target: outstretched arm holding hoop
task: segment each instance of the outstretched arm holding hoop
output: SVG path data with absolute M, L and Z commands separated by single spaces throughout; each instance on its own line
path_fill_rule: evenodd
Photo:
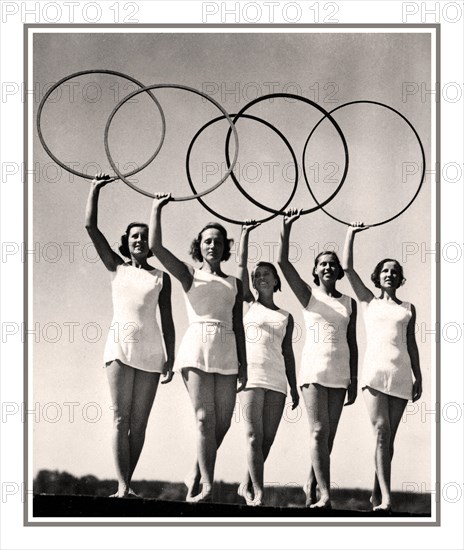
M 359 301 L 369 303 L 374 297 L 373 293 L 367 288 L 354 268 L 353 250 L 354 240 L 356 233 L 369 229 L 369 226 L 364 226 L 363 222 L 357 222 L 348 227 L 345 242 L 342 261 L 342 266 L 353 289 Z
M 161 213 L 164 206 L 171 201 L 171 194 L 160 194 L 155 194 L 152 206 L 149 228 L 149 248 L 167 270 L 181 282 L 184 292 L 188 292 L 192 284 L 193 278 L 193 272 L 192 268 L 180 260 L 165 247 L 162 242 Z
M 249 233 L 261 224 L 254 221 L 256 220 L 246 220 L 242 227 L 239 245 L 238 270 L 238 278 L 242 281 L 243 291 L 243 300 L 249 303 L 255 300 L 250 288 L 248 264 L 248 255 Z
M 94 245 L 101 260 L 109 271 L 115 271 L 118 265 L 123 263 L 121 257 L 112 250 L 107 240 L 98 227 L 97 218 L 98 220 L 98 202 L 101 189 L 106 185 L 114 180 L 107 175 L 99 172 L 91 182 L 90 189 L 85 212 L 85 227 Z
M 289 260 L 289 241 L 292 224 L 301 216 L 302 210 L 291 209 L 284 215 L 283 220 L 279 250 L 278 255 L 278 264 L 282 271 L 289 285 L 303 307 L 308 305 L 311 294 L 310 286 L 302 279 L 293 265 Z

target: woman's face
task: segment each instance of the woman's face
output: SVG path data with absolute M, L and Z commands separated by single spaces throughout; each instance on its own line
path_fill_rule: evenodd
M 257 267 L 254 273 L 253 283 L 253 287 L 259 292 L 272 291 L 273 294 L 275 288 L 277 284 L 277 280 L 272 269 L 265 265 Z
M 135 226 L 130 229 L 128 237 L 128 246 L 130 254 L 138 256 L 141 255 L 148 255 L 149 250 L 148 245 L 148 228 L 141 226 Z
M 218 229 L 212 228 L 208 228 L 202 232 L 201 236 L 200 249 L 203 259 L 210 262 L 220 262 L 222 259 L 224 251 L 224 242 L 222 234 Z
M 400 274 L 397 263 L 393 261 L 385 262 L 382 267 L 379 276 L 379 280 L 380 288 L 393 288 L 395 289 L 399 287 L 401 283 Z
M 324 254 L 319 257 L 317 264 L 315 268 L 315 273 L 318 277 L 320 282 L 331 283 L 335 282 L 338 278 L 340 272 L 339 265 L 335 257 L 331 254 Z

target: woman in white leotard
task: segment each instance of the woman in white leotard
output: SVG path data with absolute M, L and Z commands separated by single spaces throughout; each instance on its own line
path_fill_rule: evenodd
M 358 222 L 348 228 L 344 251 L 343 267 L 358 299 L 362 303 L 366 333 L 366 350 L 363 363 L 362 384 L 363 394 L 376 437 L 375 462 L 376 473 L 371 501 L 374 511 L 391 511 L 391 465 L 394 449 L 394 441 L 400 421 L 408 400 L 416 401 L 420 398 L 422 391 L 422 380 L 418 350 L 415 337 L 415 324 L 416 314 L 414 306 L 410 303 L 401 301 L 396 295 L 397 289 L 405 282 L 402 266 L 395 260 L 385 259 L 378 263 L 371 277 L 375 286 L 381 290 L 378 299 L 364 284 L 354 268 L 353 253 L 354 234 L 369 228 Z
M 119 488 L 113 497 L 131 497 L 136 496 L 129 486 L 144 443 L 146 428 L 161 374 L 166 376 L 162 383 L 171 381 L 174 358 L 175 335 L 171 309 L 171 283 L 168 275 L 148 264 L 147 260 L 150 255 L 148 244 L 148 225 L 140 223 L 131 223 L 122 237 L 120 252 L 130 261 L 125 261 L 113 251 L 97 224 L 99 195 L 101 188 L 111 181 L 107 175 L 97 174 L 91 185 L 86 209 L 85 224 L 90 237 L 104 265 L 111 274 L 112 279 L 113 319 L 105 347 L 104 360 L 113 404 L 114 416 L 112 443 Z M 156 310 L 159 304 L 162 335 L 156 319 Z M 166 352 L 163 348 L 163 337 Z
M 306 329 L 306 337 L 298 379 L 307 411 L 310 431 L 310 454 L 311 462 L 308 479 L 304 487 L 306 495 L 306 506 L 312 508 L 330 508 L 330 457 L 346 394 L 346 405 L 353 404 L 357 395 L 357 377 L 356 304 L 354 300 L 340 293 L 336 288 L 336 282 L 344 276 L 336 253 L 329 251 L 322 252 L 316 257 L 313 272 L 315 287 L 309 286 L 300 276 L 288 258 L 289 241 L 291 226 L 301 216 L 301 211 L 293 209 L 284 215 L 279 252 L 279 264 L 286 279 L 302 306 Z M 319 487 L 320 497 L 316 497 L 316 487 Z
M 150 224 L 150 248 L 170 273 L 180 281 L 184 290 L 190 324 L 182 341 L 175 364 L 175 370 L 181 371 L 194 409 L 197 428 L 197 460 L 192 472 L 186 479 L 188 501 L 210 501 L 212 497 L 212 488 L 217 451 L 230 426 L 236 399 L 236 393 L 245 387 L 247 378 L 247 366 L 242 314 L 243 302 L 241 281 L 223 273 L 221 263 L 230 257 L 230 241 L 225 230 L 220 224 L 212 223 L 204 227 L 192 244 L 191 253 L 193 258 L 202 263 L 199 270 L 181 261 L 163 246 L 161 231 L 161 210 L 170 200 L 170 195 L 159 194 L 154 198 Z M 240 383 L 237 391 L 237 377 Z
M 244 497 L 247 504 L 254 506 L 263 504 L 264 476 L 264 463 L 271 449 L 284 409 L 288 381 L 294 409 L 298 406 L 299 398 L 296 384 L 295 363 L 292 345 L 292 336 L 294 324 L 292 315 L 274 304 L 274 293 L 281 288 L 280 279 L 273 264 L 266 262 L 259 262 L 251 273 L 252 285 L 258 295 L 256 299 L 251 292 L 247 265 L 249 232 L 260 224 L 250 221 L 243 224 L 239 248 L 239 276 L 243 284 L 244 299 L 250 306 L 244 318 L 248 371 L 247 387 L 240 395 L 241 409 L 246 428 L 248 469 L 245 481 L 239 485 L 239 494 Z

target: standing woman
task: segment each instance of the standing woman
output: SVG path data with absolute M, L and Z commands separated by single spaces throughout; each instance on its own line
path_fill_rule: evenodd
M 308 479 L 304 488 L 306 493 L 306 506 L 313 508 L 331 508 L 330 493 L 330 457 L 346 394 L 347 398 L 346 405 L 354 404 L 357 394 L 357 381 L 356 302 L 351 298 L 340 293 L 336 288 L 336 282 L 343 277 L 344 273 L 336 254 L 331 251 L 322 251 L 316 258 L 312 273 L 316 286 L 312 287 L 303 280 L 288 258 L 289 242 L 291 226 L 301 216 L 301 211 L 292 209 L 284 216 L 279 251 L 279 265 L 292 290 L 302 306 L 306 329 L 306 336 L 298 378 L 298 384 L 301 388 L 307 412 L 310 431 L 310 453 L 311 463 Z M 320 488 L 320 497 L 317 501 L 316 487 Z
M 248 472 L 245 481 L 239 485 L 239 494 L 245 498 L 247 505 L 261 505 L 263 501 L 264 481 L 264 464 L 273 442 L 283 413 L 287 391 L 287 380 L 289 385 L 294 409 L 298 406 L 299 398 L 296 382 L 292 337 L 294 324 L 293 317 L 286 311 L 279 308 L 274 302 L 274 293 L 281 288 L 280 279 L 273 264 L 266 262 L 259 262 L 251 273 L 252 285 L 258 295 L 256 299 L 251 292 L 247 265 L 249 232 L 260 224 L 250 221 L 242 226 L 239 254 L 239 274 L 243 287 L 244 299 L 250 306 L 244 318 L 246 333 L 246 347 L 248 366 L 248 377 L 247 388 L 239 395 L 246 427 Z
M 224 227 L 216 223 L 207 224 L 192 243 L 190 252 L 194 260 L 202 262 L 201 267 L 197 269 L 181 261 L 162 245 L 161 210 L 171 199 L 170 195 L 158 194 L 154 200 L 150 222 L 150 248 L 169 272 L 180 281 L 184 291 L 190 324 L 180 346 L 174 369 L 181 372 L 194 409 L 197 429 L 197 452 L 198 462 L 188 480 L 187 501 L 211 501 L 217 451 L 230 426 L 236 399 L 236 392 L 245 388 L 247 377 L 247 368 L 244 331 L 242 318 L 243 302 L 242 286 L 239 280 L 223 273 L 221 263 L 230 257 L 230 240 Z M 240 384 L 237 391 L 237 376 Z
M 354 268 L 353 253 L 354 234 L 369 228 L 362 223 L 356 223 L 348 228 L 345 242 L 343 264 L 349 281 L 358 299 L 363 307 L 366 332 L 366 350 L 363 363 L 362 384 L 363 394 L 376 437 L 375 460 L 376 473 L 371 501 L 374 511 L 391 511 L 391 465 L 394 449 L 394 441 L 402 415 L 409 399 L 416 401 L 420 398 L 422 391 L 422 379 L 415 333 L 416 310 L 411 303 L 401 301 L 396 295 L 397 289 L 405 282 L 402 266 L 395 260 L 385 259 L 378 263 L 370 279 L 381 292 L 378 298 L 366 287 Z M 413 384 L 412 373 L 415 379 Z
M 101 188 L 111 181 L 108 176 L 100 173 L 92 180 L 85 215 L 85 226 L 100 258 L 112 277 L 113 320 L 105 347 L 104 358 L 114 411 L 112 442 L 119 488 L 113 497 L 132 497 L 136 496 L 129 486 L 144 443 L 146 428 L 161 374 L 165 376 L 163 383 L 169 382 L 173 375 L 172 371 L 174 359 L 175 333 L 171 310 L 171 284 L 169 276 L 148 264 L 147 258 L 151 255 L 148 246 L 148 225 L 141 223 L 131 223 L 122 237 L 119 251 L 130 261 L 125 261 L 113 251 L 97 224 L 99 195 Z M 156 319 L 156 310 L 159 306 L 166 355 L 164 350 L 161 332 Z

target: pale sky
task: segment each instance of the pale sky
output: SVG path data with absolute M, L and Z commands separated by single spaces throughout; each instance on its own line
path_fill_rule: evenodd
M 369 100 L 385 103 L 403 113 L 417 129 L 430 162 L 430 98 L 403 97 L 404 82 L 424 82 L 430 88 L 430 40 L 426 34 L 310 34 L 208 34 L 154 34 L 43 34 L 34 38 L 34 82 L 40 90 L 74 71 L 101 68 L 125 72 L 146 84 L 178 83 L 207 91 L 233 114 L 255 97 L 272 91 L 302 94 L 329 110 L 352 100 Z M 33 472 L 43 469 L 65 470 L 77 476 L 92 474 L 102 478 L 115 478 L 110 443 L 112 416 L 108 386 L 103 365 L 103 349 L 112 315 L 110 277 L 90 246 L 84 226 L 84 211 L 89 183 L 57 168 L 45 153 L 34 131 L 34 161 L 40 165 L 40 180 L 34 182 L 33 205 L 34 242 L 39 252 L 33 261 L 34 319 L 40 329 L 33 362 L 34 402 L 40 403 L 40 417 L 34 425 Z M 398 297 L 416 305 L 424 394 L 419 404 L 410 405 L 398 432 L 393 470 L 392 489 L 402 489 L 404 483 L 430 484 L 432 418 L 423 413 L 435 404 L 431 383 L 432 325 L 430 292 L 433 257 L 424 252 L 434 247 L 431 232 L 431 180 L 428 176 L 416 201 L 402 217 L 356 237 L 356 268 L 368 285 L 373 266 L 385 256 L 402 260 L 407 280 Z M 372 223 L 391 216 L 409 202 L 419 183 L 420 150 L 411 129 L 391 111 L 371 105 L 352 105 L 333 114 L 347 140 L 350 156 L 349 175 L 340 193 L 326 208 L 341 218 Z M 93 75 L 73 80 L 45 109 L 42 124 L 45 139 L 58 157 L 81 168 L 91 162 L 110 172 L 102 143 L 106 119 L 118 101 L 135 88 L 117 77 Z M 194 460 L 194 420 L 188 396 L 178 373 L 171 384 L 159 388 L 148 426 L 146 442 L 134 479 L 182 480 Z M 155 92 L 166 114 L 166 139 L 158 159 L 135 177 L 144 189 L 190 195 L 185 175 L 185 152 L 196 130 L 220 112 L 187 92 L 164 90 Z M 247 192 L 271 207 L 280 208 L 292 190 L 291 156 L 283 142 L 269 128 L 248 119 L 237 122 L 240 146 L 238 174 Z M 373 478 L 373 436 L 360 390 L 357 402 L 343 411 L 332 457 L 332 482 L 341 487 L 370 488 Z M 145 161 L 156 147 L 160 136 L 159 115 L 152 102 L 139 97 L 137 102 L 123 106 L 110 132 L 110 148 L 120 165 Z M 265 468 L 265 483 L 302 484 L 306 478 L 309 453 L 307 417 L 301 406 L 294 412 L 287 408 Z M 327 245 L 342 249 L 346 228 L 319 211 L 301 218 L 292 229 L 292 253 L 301 276 L 310 284 L 314 256 Z M 151 200 L 118 181 L 101 191 L 99 225 L 110 243 L 115 246 L 129 221 L 148 221 Z M 327 197 L 337 184 L 344 164 L 340 139 L 326 120 L 311 139 L 306 164 L 316 196 Z M 301 167 L 302 144 L 321 115 L 308 105 L 280 99 L 257 105 L 248 112 L 271 122 L 289 139 Z M 183 260 L 193 263 L 187 253 L 191 239 L 212 216 L 196 200 L 170 204 L 163 210 L 163 240 Z M 199 139 L 192 154 L 192 174 L 200 190 L 213 184 L 224 169 L 224 122 L 212 126 Z M 240 482 L 246 467 L 243 421 L 238 410 L 219 453 L 215 479 Z M 265 217 L 267 213 L 249 205 L 229 180 L 204 200 L 221 213 L 234 218 Z M 261 226 L 250 235 L 256 259 L 275 261 L 281 217 Z M 285 282 L 275 302 L 292 313 L 296 324 L 294 349 L 298 368 L 303 342 L 301 309 Z M 178 345 L 188 324 L 180 285 L 174 281 L 172 301 Z M 314 205 L 302 178 L 291 206 L 307 208 Z M 365 334 L 358 318 L 358 341 L 361 368 Z M 237 275 L 236 258 L 233 254 L 223 271 Z M 240 226 L 224 223 L 232 238 L 238 241 Z M 345 278 L 339 284 L 339 291 L 353 295 Z

